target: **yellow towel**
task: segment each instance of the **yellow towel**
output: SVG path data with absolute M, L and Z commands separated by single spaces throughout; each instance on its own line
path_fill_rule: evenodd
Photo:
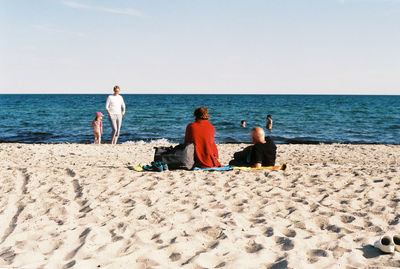
M 131 166 L 130 169 L 136 171 L 140 171 L 138 172 L 144 171 L 143 166 L 144 165 L 140 164 L 137 166 Z
M 246 167 L 235 167 L 234 165 L 233 169 L 236 170 L 248 171 L 257 170 L 288 170 L 288 165 L 284 163 L 285 164 L 283 164 L 279 166 L 267 166 L 258 168 Z

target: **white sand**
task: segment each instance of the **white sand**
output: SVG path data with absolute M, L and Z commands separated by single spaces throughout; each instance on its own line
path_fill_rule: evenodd
M 354 268 L 373 266 L 400 267 L 400 253 L 384 255 L 370 245 L 382 234 L 400 233 L 400 146 L 372 145 L 278 145 L 278 163 L 289 163 L 290 171 L 237 171 L 215 172 L 193 171 L 139 172 L 128 170 L 128 166 L 141 163 L 148 164 L 152 161 L 155 145 L 91 145 L 69 144 L 46 145 L 0 144 L 0 267 L 43 268 L 236 268 L 342 268 L 347 266 Z M 226 165 L 234 153 L 247 145 L 218 145 L 221 162 Z

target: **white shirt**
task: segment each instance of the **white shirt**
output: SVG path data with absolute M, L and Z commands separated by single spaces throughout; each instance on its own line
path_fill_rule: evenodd
M 121 113 L 121 108 L 124 108 L 125 110 L 125 104 L 123 99 L 121 95 L 113 96 L 115 95 L 109 95 L 107 99 L 106 105 L 106 109 L 109 110 L 110 114 L 116 114 L 120 115 Z

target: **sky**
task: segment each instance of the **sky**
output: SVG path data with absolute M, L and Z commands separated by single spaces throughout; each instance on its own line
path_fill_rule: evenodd
M 0 0 L 0 93 L 111 93 L 114 85 L 121 86 L 121 93 L 197 93 L 212 94 L 216 93 L 237 94 L 400 94 L 400 0 L 112 0 Z

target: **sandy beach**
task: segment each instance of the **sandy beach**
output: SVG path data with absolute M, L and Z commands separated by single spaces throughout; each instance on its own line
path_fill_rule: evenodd
M 306 268 L 364 268 L 369 266 L 400 267 L 400 252 L 385 255 L 371 245 L 382 235 L 400 233 L 400 146 L 386 145 L 278 145 L 277 164 L 286 163 L 290 166 L 288 171 L 192 171 L 136 172 L 127 168 L 132 165 L 149 164 L 153 158 L 155 144 L 90 145 L 78 144 L 0 144 L 0 267 L 35 268 Z M 220 162 L 226 166 L 234 153 L 248 145 L 242 144 L 219 144 Z

